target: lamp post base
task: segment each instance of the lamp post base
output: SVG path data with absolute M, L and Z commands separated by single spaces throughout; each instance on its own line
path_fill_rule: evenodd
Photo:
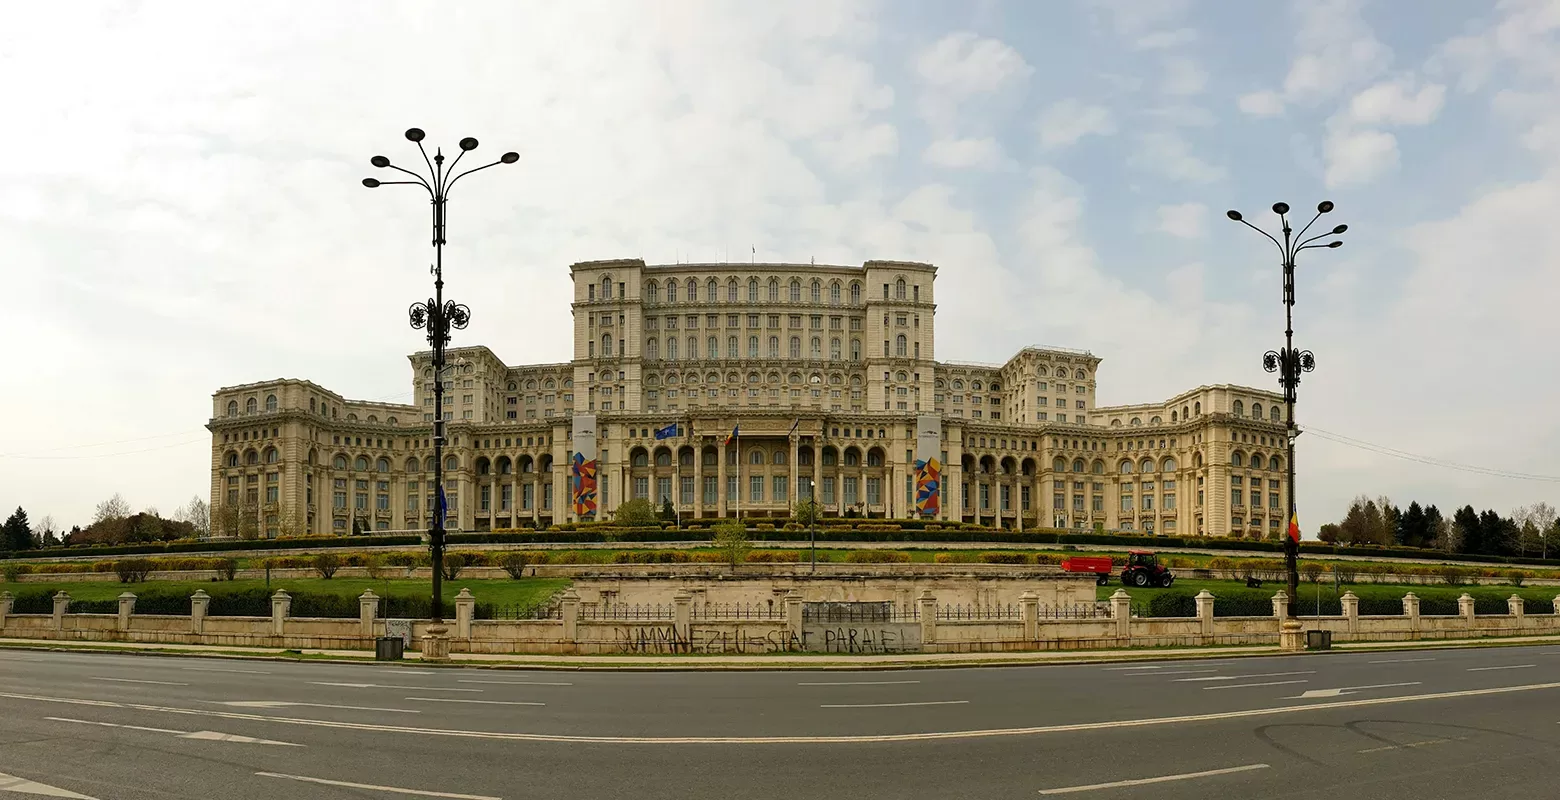
M 1279 645 L 1281 650 L 1287 652 L 1299 652 L 1305 650 L 1305 639 L 1301 623 L 1298 619 L 1288 618 L 1281 623 L 1279 637 Z
M 451 659 L 449 653 L 450 643 L 448 635 L 448 627 L 443 625 L 434 625 L 427 628 L 422 640 L 422 662 L 447 662 Z

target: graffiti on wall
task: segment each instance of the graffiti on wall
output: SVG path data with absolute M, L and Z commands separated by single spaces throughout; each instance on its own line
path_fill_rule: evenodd
M 805 649 L 801 639 L 787 630 L 779 629 L 766 631 L 721 629 L 692 626 L 685 633 L 672 624 L 661 625 L 617 626 L 613 633 L 614 650 L 621 653 L 634 654 L 665 654 L 682 653 L 729 654 L 794 652 Z
M 804 648 L 810 652 L 853 654 L 886 654 L 919 652 L 922 648 L 920 623 L 869 622 L 821 623 L 804 624 L 802 640 Z

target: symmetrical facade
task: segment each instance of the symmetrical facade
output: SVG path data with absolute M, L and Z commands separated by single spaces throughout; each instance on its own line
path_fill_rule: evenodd
M 573 264 L 574 354 L 569 362 L 511 367 L 484 346 L 451 349 L 446 374 L 446 491 L 452 528 L 478 530 L 553 524 L 610 513 L 627 497 L 671 503 L 683 518 L 784 516 L 796 499 L 812 497 L 839 516 L 910 517 L 929 506 L 917 503 L 917 461 L 940 455 L 934 517 L 1012 527 L 1103 528 L 1179 535 L 1278 535 L 1287 506 L 1281 395 L 1230 385 L 1201 386 L 1159 403 L 1104 408 L 1095 404 L 1099 358 L 1083 351 L 1027 346 L 1002 364 L 969 364 L 935 359 L 935 266 L 872 260 L 859 267 L 773 264 L 648 265 L 636 259 Z M 306 380 L 277 380 L 224 388 L 213 394 L 212 517 L 266 535 L 424 528 L 432 506 L 432 368 L 425 352 L 410 356 L 415 400 L 410 406 L 349 400 Z M 594 497 L 582 504 L 572 466 L 577 442 L 596 482 Z

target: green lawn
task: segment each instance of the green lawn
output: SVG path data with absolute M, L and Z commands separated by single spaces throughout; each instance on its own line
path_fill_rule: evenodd
M 126 591 L 135 593 L 143 587 L 191 594 L 198 589 L 232 591 L 268 587 L 265 579 L 242 579 L 229 582 L 191 581 L 151 581 L 135 584 L 123 584 L 116 582 L 0 583 L 0 589 L 14 594 L 44 591 L 52 593 L 63 590 L 76 600 L 111 600 Z M 469 588 L 479 602 L 500 605 L 535 605 L 568 586 L 571 581 L 560 578 L 483 579 L 457 579 L 443 583 L 443 594 L 447 603 L 453 603 L 454 596 L 463 588 Z M 338 577 L 328 580 L 318 578 L 296 579 L 275 579 L 269 582 L 269 590 L 305 591 L 356 597 L 371 588 L 379 596 L 405 596 L 426 597 L 431 594 L 431 582 L 427 580 L 350 578 Z

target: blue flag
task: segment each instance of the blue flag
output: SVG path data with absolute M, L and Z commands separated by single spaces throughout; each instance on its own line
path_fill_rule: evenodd
M 441 519 L 447 516 L 447 500 L 445 491 L 443 486 L 439 486 L 437 497 L 437 516 Z
M 655 429 L 654 436 L 655 440 L 660 440 L 674 437 L 678 435 L 678 424 L 674 423 L 665 427 Z

